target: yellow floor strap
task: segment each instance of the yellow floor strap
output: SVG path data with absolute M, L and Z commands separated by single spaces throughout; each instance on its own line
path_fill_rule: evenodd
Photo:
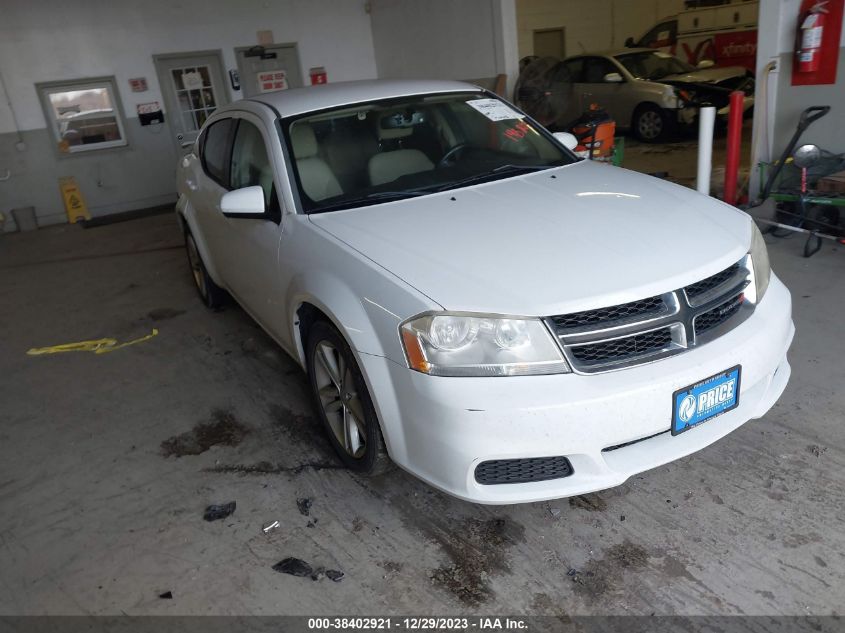
M 129 341 L 120 344 L 116 339 L 110 338 L 91 340 L 39 348 L 33 348 L 27 351 L 27 354 L 32 356 L 50 354 L 70 352 L 91 352 L 97 354 L 101 354 L 110 352 L 139 343 L 149 340 L 158 335 L 159 331 L 154 328 L 151 334 Z

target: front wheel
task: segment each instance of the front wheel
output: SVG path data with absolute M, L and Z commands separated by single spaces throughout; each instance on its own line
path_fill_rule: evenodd
M 633 131 L 637 138 L 645 142 L 654 143 L 663 141 L 669 136 L 671 124 L 668 113 L 662 108 L 656 105 L 648 103 L 639 105 L 634 114 L 632 124 Z
M 194 237 L 189 231 L 185 237 L 187 256 L 196 289 L 201 299 L 206 306 L 212 309 L 218 308 L 224 304 L 227 297 L 226 292 L 215 283 L 208 273 L 204 263 L 200 255 Z
M 312 326 L 309 333 L 307 347 L 308 373 L 315 405 L 334 449 L 342 462 L 349 469 L 363 474 L 374 475 L 384 472 L 390 468 L 391 462 L 387 454 L 374 407 L 362 374 L 348 344 L 334 327 L 322 320 Z

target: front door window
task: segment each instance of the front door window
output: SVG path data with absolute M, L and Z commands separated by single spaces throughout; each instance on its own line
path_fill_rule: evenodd
M 183 129 L 188 132 L 199 130 L 210 115 L 216 109 L 218 101 L 216 97 L 208 66 L 201 65 L 171 69 L 171 76 L 182 122 Z

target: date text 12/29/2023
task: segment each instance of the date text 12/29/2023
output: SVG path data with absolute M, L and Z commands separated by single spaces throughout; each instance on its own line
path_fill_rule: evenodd
M 343 630 L 425 630 L 429 631 L 448 630 L 478 630 L 497 631 L 512 630 L 516 631 L 528 629 L 527 622 L 522 618 L 481 617 L 483 616 L 469 617 L 379 617 L 317 617 L 308 619 L 307 628 L 314 631 Z

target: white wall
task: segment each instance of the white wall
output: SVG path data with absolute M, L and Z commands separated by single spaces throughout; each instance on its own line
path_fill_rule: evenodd
M 509 75 L 509 80 L 515 80 L 518 64 L 516 48 L 516 24 L 514 0 L 369 0 L 373 37 L 379 78 L 428 78 L 471 79 L 492 77 L 501 73 Z
M 10 179 L 0 182 L 0 209 L 8 218 L 10 208 L 34 206 L 40 225 L 66 221 L 57 181 L 61 176 L 74 176 L 93 216 L 173 203 L 175 199 L 175 175 L 176 153 L 167 116 L 164 126 L 140 127 L 135 105 L 157 100 L 165 109 L 152 57 L 157 54 L 212 50 L 221 50 L 226 70 L 236 68 L 235 47 L 255 45 L 258 30 L 271 30 L 276 43 L 296 42 L 304 81 L 311 66 L 325 66 L 330 82 L 377 77 L 369 14 L 363 0 L 151 0 L 138 3 L 125 0 L 0 0 L 0 69 L 20 128 L 17 134 L 6 96 L 0 93 L 0 178 L 9 170 Z M 40 82 L 77 79 L 97 76 L 115 76 L 125 118 L 128 147 L 59 157 L 52 134 L 48 130 L 34 84 Z M 149 89 L 141 93 L 132 93 L 127 80 L 145 76 Z M 226 91 L 236 100 L 242 94 L 231 90 L 225 76 Z M 26 142 L 23 152 L 16 147 L 19 138 Z M 4 230 L 12 230 L 13 223 L 8 221 Z
M 519 58 L 533 54 L 533 30 L 565 27 L 566 56 L 623 47 L 626 37 L 639 38 L 647 29 L 655 25 L 659 19 L 678 13 L 684 6 L 683 0 L 516 0 Z
M 256 30 L 271 29 L 277 43 L 297 42 L 304 79 L 310 67 L 325 65 L 330 81 L 375 78 L 376 70 L 370 23 L 363 0 L 146 0 L 142 2 L 95 0 L 3 0 L 0 12 L 0 69 L 21 128 L 25 130 L 42 128 L 46 125 L 34 86 L 36 82 L 110 75 L 115 75 L 126 115 L 133 116 L 136 104 L 155 100 L 162 101 L 152 58 L 153 54 L 212 49 L 222 49 L 226 69 L 236 68 L 234 48 L 256 44 Z M 0 134 L 13 131 L 11 116 L 4 95 L 0 94 Z M 146 77 L 150 89 L 143 93 L 131 93 L 127 81 L 133 77 Z

